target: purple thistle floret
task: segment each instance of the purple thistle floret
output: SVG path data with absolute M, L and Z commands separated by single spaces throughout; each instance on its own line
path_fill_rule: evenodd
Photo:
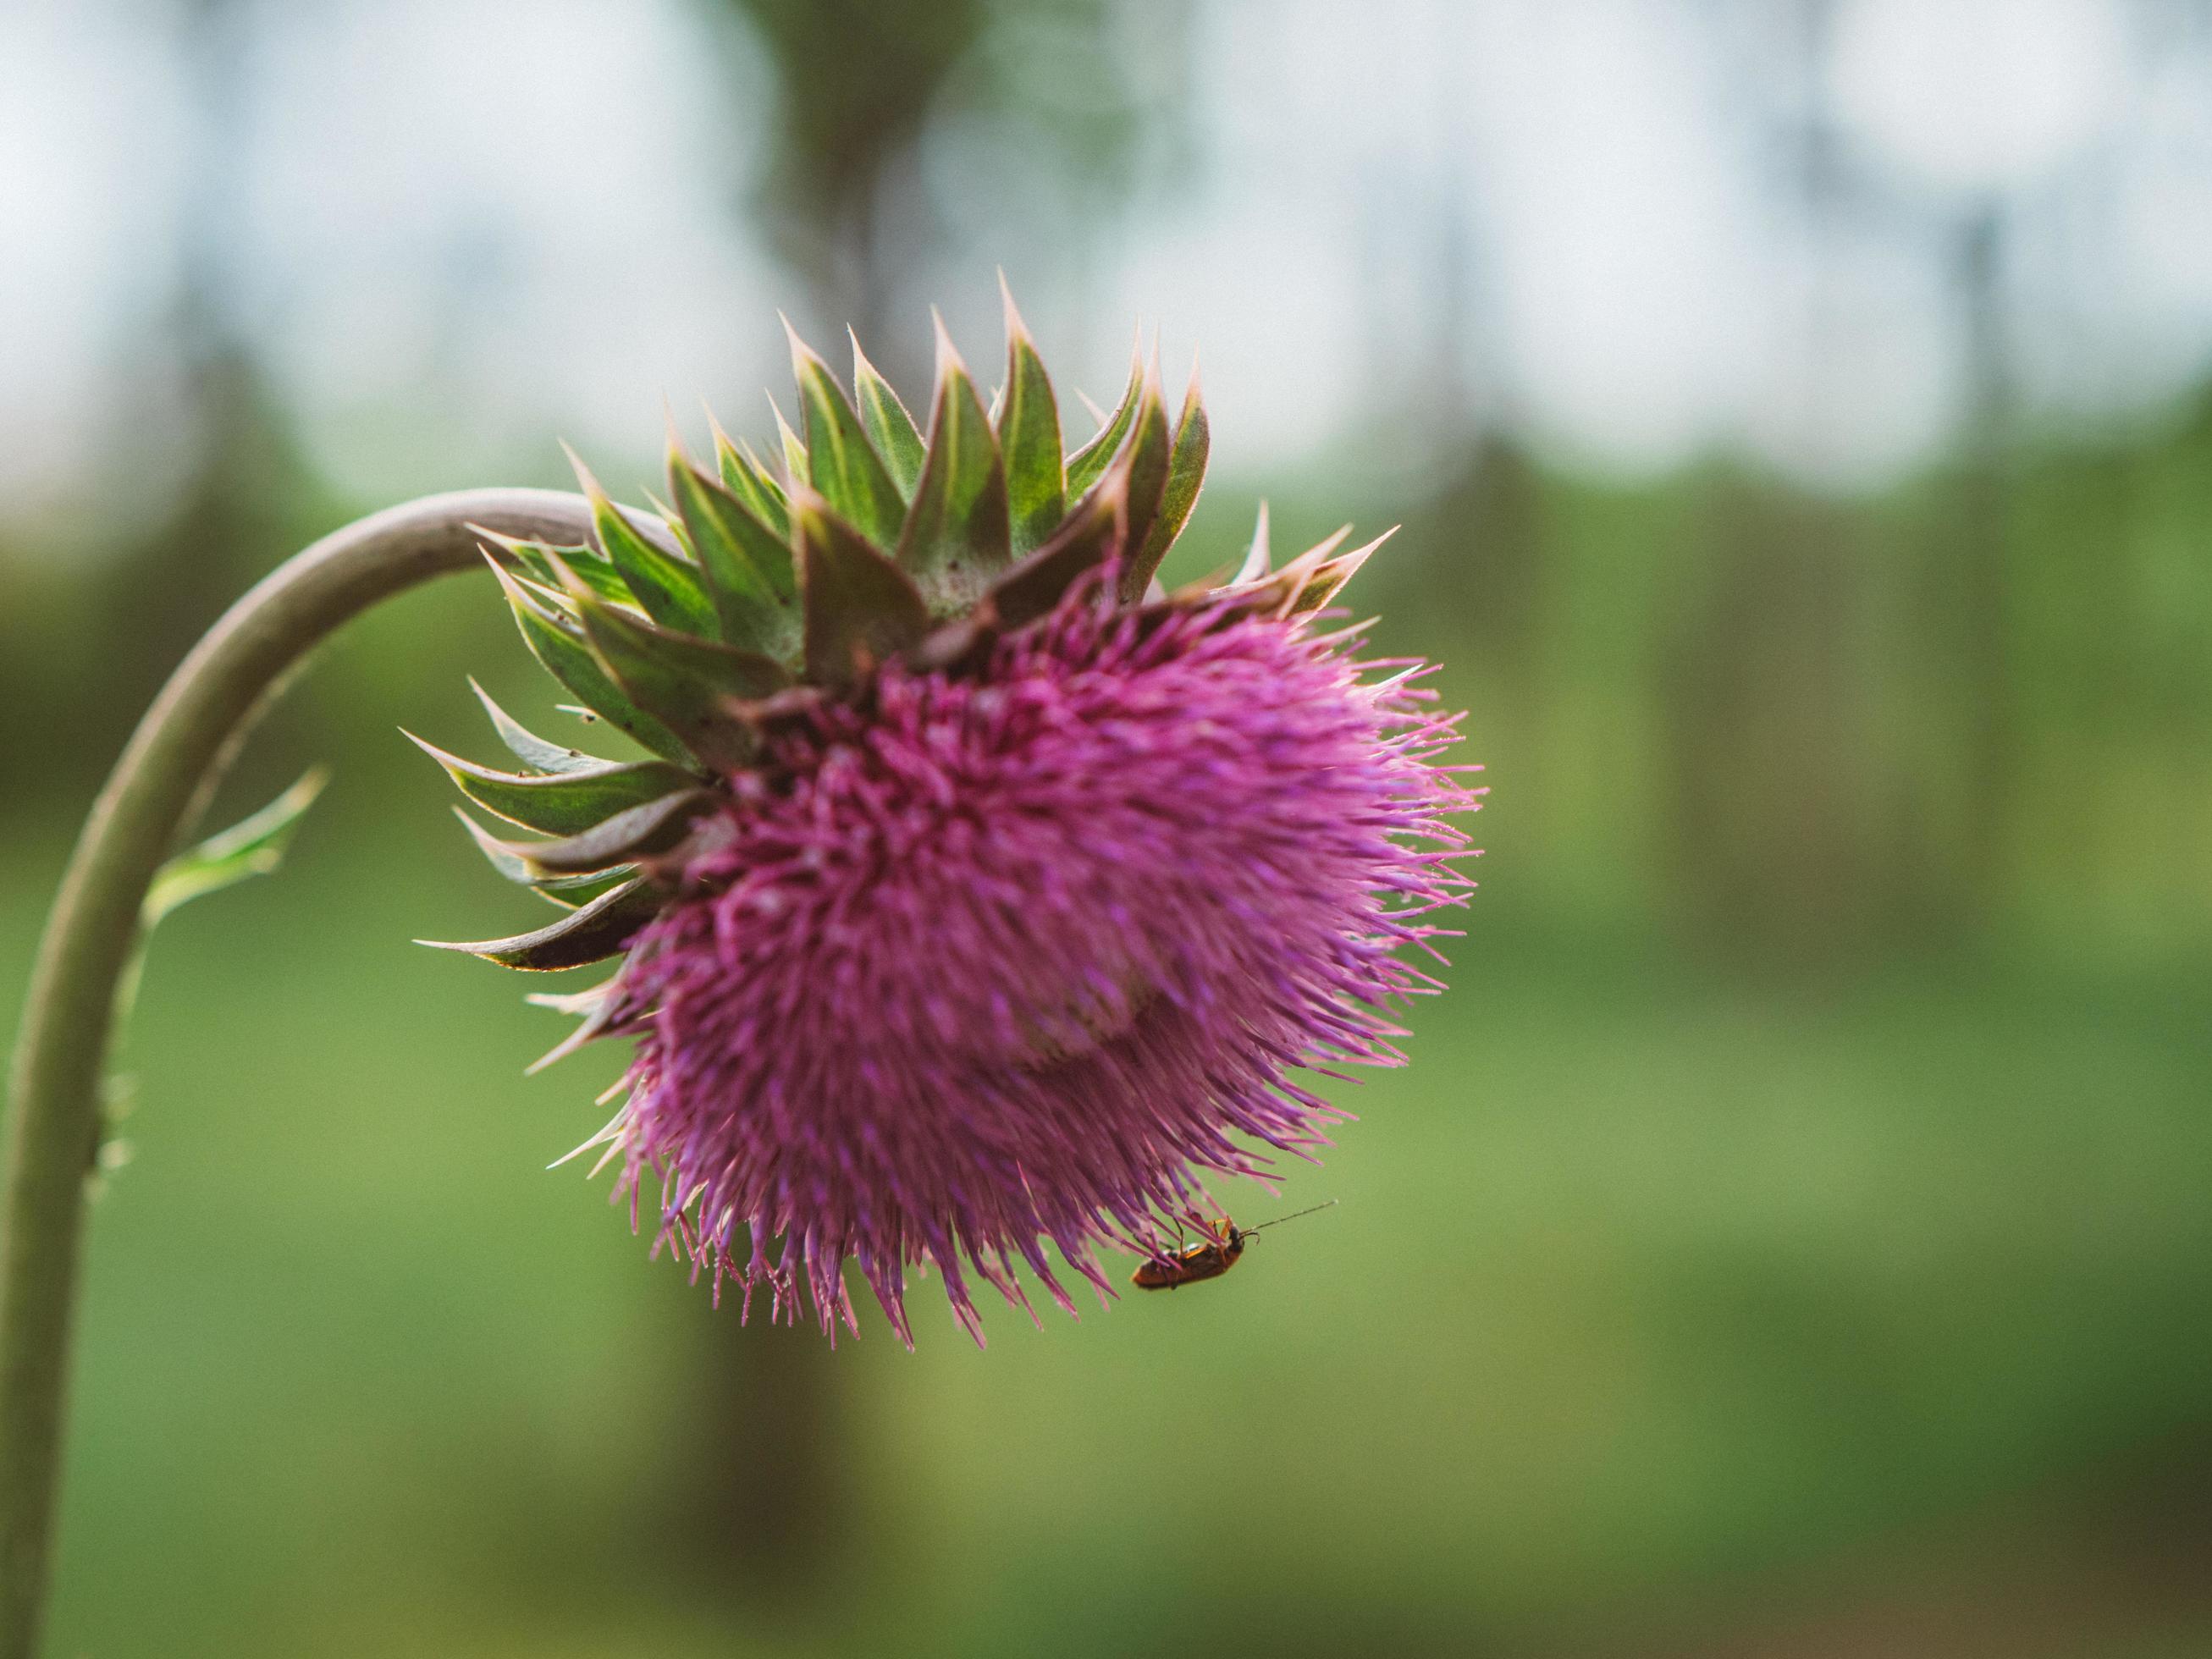
M 1267 1148 L 1309 1157 L 1341 1114 L 1297 1076 L 1400 1061 L 1389 1004 L 1437 983 L 1400 951 L 1431 949 L 1433 910 L 1463 900 L 1465 836 L 1452 822 L 1480 793 L 1430 760 L 1457 737 L 1418 687 L 1419 665 L 1358 661 L 1354 635 L 1219 603 L 1127 610 L 1104 602 L 1110 574 L 1078 586 L 1042 623 L 997 641 L 981 672 L 952 675 L 890 662 L 857 696 L 808 702 L 773 728 L 761 764 L 727 779 L 714 830 L 695 842 L 675 899 L 635 940 L 620 985 L 637 1052 L 610 1137 L 632 1203 L 658 1177 L 660 1237 L 681 1238 L 694 1260 L 794 1317 L 801 1287 L 825 1331 L 855 1319 L 842 1268 L 852 1256 L 902 1340 L 912 1341 L 902 1290 L 908 1267 L 935 1263 L 958 1322 L 981 1342 L 969 1273 L 1026 1308 L 1014 1265 L 1024 1262 L 1061 1307 L 1075 1310 L 1042 1246 L 1108 1295 L 1095 1245 L 1158 1251 L 1162 1219 L 1195 1217 L 1204 1172 L 1265 1176 Z

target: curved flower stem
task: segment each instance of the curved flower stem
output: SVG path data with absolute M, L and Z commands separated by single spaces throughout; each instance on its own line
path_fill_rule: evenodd
M 100 1137 L 100 1083 L 121 980 L 133 956 L 145 893 L 206 799 L 253 712 L 304 655 L 337 627 L 386 597 L 478 562 L 471 524 L 570 545 L 586 540 L 590 512 L 582 497 L 545 490 L 489 489 L 431 496 L 368 517 L 325 537 L 275 571 L 233 605 L 182 662 L 143 720 L 91 811 L 61 884 L 37 957 L 10 1074 L 3 1214 L 0 1214 L 0 1659 L 29 1659 L 37 1645 L 46 1592 L 87 1182 Z

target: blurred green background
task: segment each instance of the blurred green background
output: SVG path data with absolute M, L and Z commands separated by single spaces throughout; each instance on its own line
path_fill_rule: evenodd
M 74 827 L 146 698 L 229 598 L 320 530 L 430 488 L 561 481 L 560 434 L 617 487 L 652 477 L 663 396 L 759 435 L 786 308 L 826 345 L 848 320 L 917 401 L 934 300 L 979 368 L 997 359 L 994 264 L 1006 266 L 1055 372 L 1106 398 L 1138 317 L 1206 353 L 1216 465 L 1180 568 L 1224 562 L 1266 495 L 1284 549 L 1352 520 L 1407 526 L 1354 592 L 1385 649 L 1431 654 L 1494 788 L 1450 993 L 1413 1010 L 1413 1066 L 1358 1088 L 1338 1154 L 1236 1213 L 1343 1204 L 1267 1240 L 1227 1283 L 1033 1328 L 1000 1310 L 979 1353 L 919 1293 L 918 1354 L 871 1321 L 844 1346 L 715 1312 L 557 1157 L 596 1127 L 612 1053 L 520 1077 L 561 1028 L 499 971 L 410 945 L 531 921 L 451 824 L 444 782 L 392 730 L 485 753 L 466 672 L 536 725 L 559 718 L 484 583 L 400 600 L 346 634 L 257 738 L 224 799 L 242 811 L 319 759 L 337 771 L 281 875 L 179 912 L 158 938 L 125 1061 L 138 1087 L 93 1229 L 52 1651 L 81 1655 L 1869 1655 L 2212 1654 L 2212 14 L 2179 0 L 1239 3 L 1237 0 L 563 0 L 558 4 L 30 3 L 0 15 L 0 992 L 12 1008 Z

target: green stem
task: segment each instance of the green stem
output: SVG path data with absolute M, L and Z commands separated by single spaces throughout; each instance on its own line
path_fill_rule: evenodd
M 11 1070 L 3 1211 L 0 1215 L 0 1659 L 31 1659 L 37 1648 L 46 1589 L 86 1191 L 100 1133 L 100 1084 L 118 992 L 139 935 L 141 906 L 154 876 L 185 833 L 255 709 L 307 652 L 339 625 L 386 597 L 479 561 L 472 525 L 569 545 L 586 540 L 590 508 L 580 496 L 540 490 L 486 489 L 428 497 L 360 520 L 325 538 L 279 568 L 237 602 L 189 653 L 143 718 L 91 811 L 64 877 L 40 948 Z

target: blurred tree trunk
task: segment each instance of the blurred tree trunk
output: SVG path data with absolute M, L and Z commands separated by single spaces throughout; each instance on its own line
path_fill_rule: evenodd
M 1450 615 L 1462 617 L 1486 669 L 1493 672 L 1517 694 L 1531 694 L 1543 564 L 1544 482 L 1539 468 L 1517 441 L 1495 430 L 1476 443 L 1468 464 L 1429 507 L 1427 533 L 1408 538 L 1415 545 L 1451 548 L 1452 556 L 1437 560 L 1434 578 Z
M 1819 969 L 1850 957 L 1884 921 L 1875 853 L 1883 823 L 1868 762 L 1871 713 L 1863 639 L 1869 608 L 1863 568 L 1842 509 L 1815 499 L 1729 479 L 1713 489 L 1704 544 L 1713 550 L 1704 580 L 1664 643 L 1660 684 L 1673 793 L 1668 853 L 1674 883 L 1694 936 L 1713 951 L 1760 965 Z
M 760 201 L 776 246 L 805 290 L 805 309 L 824 332 L 849 324 L 866 343 L 871 356 L 914 392 L 926 357 L 919 331 L 889 327 L 899 275 L 927 245 L 929 222 L 917 206 L 890 201 L 890 183 L 905 165 L 939 88 L 980 35 L 986 19 L 979 0 L 717 0 L 741 18 L 773 69 L 779 97 L 777 141 Z M 769 1324 L 758 1304 L 746 1325 L 728 1300 L 710 1322 L 697 1392 L 695 1480 L 677 1498 L 671 1526 L 694 1571 L 754 1606 L 809 1601 L 861 1559 L 853 1418 L 847 1380 L 853 1362 L 804 1320 L 796 1329 Z M 833 337 L 814 341 L 835 362 L 841 343 Z
M 2002 314 L 2002 221 L 1997 202 L 1984 199 L 1957 227 L 1954 271 L 1965 345 L 1967 408 L 1965 441 L 1944 528 L 1949 546 L 1938 551 L 1927 618 L 1940 659 L 1950 662 L 1963 723 L 1958 735 L 1962 839 L 1960 893 L 1970 918 L 1986 922 L 2004 889 L 2008 871 L 2008 838 L 2020 749 L 2009 654 L 2013 621 L 2008 523 L 2011 501 L 2012 383 Z
M 872 358 L 923 410 L 932 349 L 917 307 L 913 326 L 899 326 L 910 276 L 939 246 L 938 208 L 919 176 L 919 146 L 929 121 L 957 92 L 964 109 L 992 108 L 1030 130 L 1039 142 L 1013 147 L 1039 153 L 1073 178 L 1106 179 L 1136 130 L 1109 40 L 1117 13 L 1105 0 L 1048 0 L 1017 13 L 984 0 L 710 0 L 769 64 L 778 94 L 772 154 L 750 204 L 802 288 L 821 350 L 838 362 L 842 328 L 853 326 Z M 696 1561 L 757 1601 L 811 1595 L 861 1559 L 862 1502 L 848 1382 L 853 1361 L 811 1329 L 741 1326 L 727 1306 L 713 1323 L 709 1363 L 700 1396 L 699 1485 L 681 1496 L 676 1525 Z M 1055 53 L 1034 65 L 983 50 L 991 30 L 1016 25 L 1048 33 Z M 1051 219 L 1054 203 L 1008 204 Z
M 935 225 L 926 192 L 902 174 L 945 80 L 978 44 L 992 16 L 981 0 L 720 0 L 746 23 L 751 40 L 769 59 L 778 90 L 777 142 L 757 204 L 781 255 L 806 289 L 807 307 L 825 333 L 852 326 L 879 365 L 911 387 L 929 361 L 921 330 L 889 327 L 901 276 L 934 240 Z M 835 360 L 838 341 L 827 337 L 815 343 Z
M 704 1323 L 698 1363 L 690 1367 L 696 1424 L 685 1483 L 675 1492 L 667 1530 L 686 1576 L 746 1607 L 781 1616 L 825 1605 L 823 1595 L 852 1577 L 866 1552 L 860 1531 L 865 1493 L 858 1478 L 847 1376 L 854 1362 L 847 1335 L 835 1350 L 804 1316 L 795 1328 L 769 1322 L 764 1297 L 755 1302 L 751 1320 L 741 1325 L 733 1286 L 718 1311 L 699 1311 Z

